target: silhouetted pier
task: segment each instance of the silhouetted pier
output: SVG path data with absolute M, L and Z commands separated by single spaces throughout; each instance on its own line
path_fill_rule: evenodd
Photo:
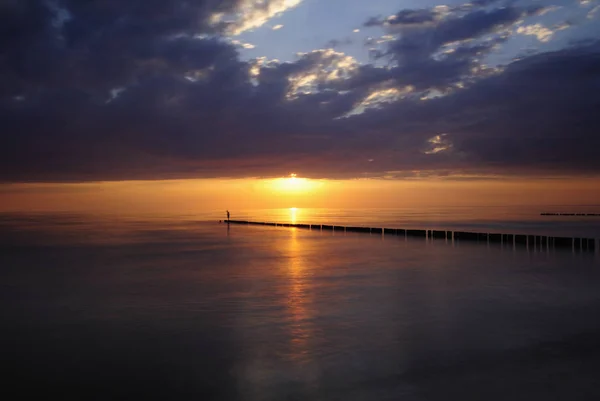
M 542 216 L 583 216 L 588 217 L 592 216 L 596 217 L 600 217 L 600 213 L 558 213 L 544 212 L 539 214 Z
M 250 225 L 284 227 L 292 227 L 311 230 L 343 232 L 365 233 L 372 234 L 429 239 L 435 239 L 460 242 L 465 241 L 492 244 L 501 244 L 509 246 L 522 246 L 534 249 L 546 250 L 559 248 L 582 252 L 593 252 L 600 249 L 600 240 L 592 238 L 564 237 L 519 234 L 485 233 L 420 229 L 409 229 L 335 225 L 323 224 L 303 224 L 268 222 L 259 222 L 235 220 L 224 220 L 225 223 L 243 225 Z

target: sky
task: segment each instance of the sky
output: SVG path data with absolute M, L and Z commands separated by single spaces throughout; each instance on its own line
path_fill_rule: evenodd
M 343 0 L 0 0 L 0 170 L 1 196 L 18 191 L 18 197 L 34 188 L 15 185 L 190 180 L 191 185 L 234 185 L 241 180 L 271 179 L 295 174 L 313 180 L 376 180 L 391 185 L 421 180 L 488 182 L 558 178 L 565 182 L 579 182 L 588 191 L 590 179 L 600 175 L 600 113 L 600 0 L 459 1 Z

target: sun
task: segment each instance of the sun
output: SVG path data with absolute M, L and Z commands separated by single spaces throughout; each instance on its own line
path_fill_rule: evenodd
M 291 173 L 288 177 L 284 177 L 271 180 L 271 188 L 277 192 L 288 193 L 307 193 L 312 191 L 319 186 L 318 182 L 310 179 L 298 177 L 296 173 Z
M 302 180 L 297 178 L 297 174 L 293 173 L 292 173 L 288 179 L 287 177 L 287 185 L 288 187 L 293 189 L 294 188 L 300 187 L 302 183 Z

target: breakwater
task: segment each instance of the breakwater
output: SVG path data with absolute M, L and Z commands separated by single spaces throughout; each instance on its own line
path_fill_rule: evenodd
M 591 216 L 596 217 L 600 217 L 600 213 L 558 213 L 544 212 L 539 214 L 542 216 L 582 216 L 589 217 Z
M 303 224 L 268 222 L 260 222 L 236 220 L 223 220 L 228 224 L 286 227 L 292 227 L 311 230 L 343 232 L 365 233 L 379 235 L 388 235 L 417 238 L 472 242 L 492 244 L 502 244 L 528 247 L 536 249 L 568 249 L 579 252 L 594 252 L 600 250 L 600 240 L 592 238 L 566 237 L 519 234 L 485 233 L 423 229 L 410 229 L 375 227 L 349 226 L 322 224 Z

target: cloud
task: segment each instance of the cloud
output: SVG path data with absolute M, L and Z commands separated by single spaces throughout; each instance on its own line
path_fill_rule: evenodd
M 387 104 L 394 103 L 410 94 L 414 91 L 414 87 L 408 86 L 401 88 L 392 87 L 384 85 L 372 88 L 360 102 L 353 107 L 355 108 L 339 118 L 346 118 L 363 113 L 370 109 L 377 109 Z
M 534 6 L 520 7 L 513 5 L 489 9 L 485 7 L 497 1 L 481 1 L 469 3 L 457 7 L 437 6 L 432 8 L 412 10 L 403 10 L 385 19 L 378 17 L 371 17 L 363 24 L 368 27 L 379 26 L 392 33 L 400 31 L 403 36 L 410 35 L 427 36 L 427 40 L 433 43 L 429 46 L 436 47 L 446 43 L 471 39 L 506 28 L 527 16 L 540 15 L 553 10 L 553 7 Z
M 559 6 L 549 6 L 545 7 L 542 7 L 535 15 L 542 16 L 549 13 L 560 10 L 563 7 Z
M 364 27 L 376 27 L 381 26 L 386 22 L 379 17 L 370 17 L 370 18 L 366 20 L 363 24 Z
M 273 25 L 272 30 L 278 30 L 284 27 L 284 25 L 280 24 L 274 26 Z
M 237 5 L 233 13 L 225 14 L 227 13 L 218 14 L 212 21 L 217 25 L 224 24 L 228 33 L 232 35 L 238 35 L 248 30 L 261 27 L 270 20 L 295 7 L 302 3 L 302 0 L 239 0 Z M 283 25 L 277 25 L 275 26 L 283 27 Z M 275 27 L 272 29 L 280 29 Z
M 444 95 L 499 71 L 484 64 L 482 60 L 510 38 L 512 34 L 511 28 L 525 18 L 538 15 L 546 11 L 549 7 L 536 6 L 520 7 L 516 5 L 505 5 L 499 8 L 494 8 L 496 1 L 489 0 L 468 3 L 458 6 L 440 6 L 416 10 L 403 10 L 385 19 L 378 17 L 370 17 L 364 25 L 372 27 L 377 26 L 382 28 L 385 34 L 378 38 L 370 38 L 367 43 L 374 60 L 384 60 L 388 62 L 388 70 L 374 69 L 367 66 L 358 70 L 353 80 L 358 85 L 372 85 L 382 81 L 395 80 L 399 86 L 412 85 L 417 91 L 430 93 L 419 97 L 431 98 L 431 92 Z M 542 29 L 536 32 L 546 41 L 552 36 L 542 36 Z
M 493 7 L 495 2 L 478 2 L 459 10 L 437 10 L 444 17 L 395 32 L 383 31 L 390 39 L 383 41 L 376 63 L 362 64 L 345 53 L 328 48 L 300 53 L 294 61 L 284 62 L 262 58 L 243 62 L 237 52 L 244 43 L 222 37 L 214 15 L 235 13 L 244 2 L 207 2 L 63 1 L 61 11 L 33 2 L 13 2 L 0 26 L 5 57 L 0 60 L 0 181 L 61 181 L 215 177 L 275 176 L 295 171 L 309 177 L 398 177 L 418 170 L 422 176 L 441 174 L 551 174 L 600 172 L 598 127 L 600 42 L 582 42 L 554 52 L 527 55 L 500 68 L 487 67 L 480 60 L 508 39 L 507 28 L 536 10 L 511 7 L 502 13 L 480 7 Z
M 588 12 L 586 17 L 589 19 L 593 19 L 597 16 L 596 15 L 600 13 L 600 5 L 598 5 L 594 7 Z
M 424 150 L 424 154 L 435 154 L 452 150 L 453 144 L 447 138 L 447 133 L 443 133 L 434 136 L 427 140 L 428 145 L 428 149 Z
M 232 40 L 231 43 L 242 48 L 247 49 L 254 49 L 256 46 L 250 43 L 243 42 L 238 40 Z
M 277 67 L 285 72 L 289 83 L 287 97 L 291 99 L 296 97 L 300 94 L 306 94 L 315 93 L 321 90 L 333 89 L 337 83 L 346 80 L 359 66 L 358 62 L 352 57 L 332 49 L 321 49 L 310 52 L 298 54 L 298 59 L 295 63 L 282 65 Z
M 598 171 L 600 164 L 594 156 L 595 150 L 600 144 L 600 138 L 594 131 L 600 120 L 592 111 L 600 100 L 596 93 L 598 75 L 592 72 L 600 66 L 600 43 L 589 46 L 539 54 L 511 64 L 503 73 L 482 81 L 469 90 L 457 94 L 453 99 L 455 108 L 447 111 L 458 113 L 455 120 L 464 121 L 447 132 L 455 138 L 455 150 L 463 153 L 470 162 L 491 167 L 502 166 L 508 170 L 513 169 L 563 171 Z
M 450 8 L 446 6 L 437 6 L 432 8 L 420 9 L 404 9 L 395 14 L 391 15 L 386 18 L 376 17 L 371 17 L 365 21 L 364 26 L 367 27 L 373 27 L 377 26 L 390 28 L 393 27 L 407 28 L 416 27 L 420 27 L 434 24 L 444 18 L 450 12 Z
M 433 33 L 433 39 L 434 45 L 438 45 L 471 39 L 503 29 L 513 24 L 523 17 L 535 13 L 538 8 L 521 9 L 514 7 L 506 7 L 490 11 L 478 10 L 457 18 L 453 17 L 445 20 L 438 25 Z
M 351 38 L 347 37 L 346 38 L 340 39 L 333 39 L 326 43 L 325 47 L 328 48 L 333 48 L 333 49 L 344 46 L 350 45 L 354 42 Z
M 38 88 L 75 88 L 83 86 L 87 89 L 107 93 L 113 88 L 153 75 L 160 74 L 179 63 L 179 68 L 196 67 L 207 59 L 205 52 L 216 46 L 223 50 L 214 40 L 210 46 L 191 39 L 194 34 L 201 33 L 210 34 L 214 32 L 210 24 L 211 16 L 216 12 L 235 9 L 235 2 L 228 0 L 223 1 L 209 0 L 191 3 L 186 1 L 158 2 L 132 1 L 125 3 L 114 0 L 81 2 L 74 0 L 63 0 L 64 8 L 48 7 L 45 2 L 30 1 L 7 3 L 0 18 L 4 55 L 0 60 L 0 93 L 18 96 Z M 70 17 L 59 24 L 54 23 L 66 11 Z M 231 50 L 229 56 L 236 57 Z
M 392 16 L 388 18 L 385 22 L 390 25 L 402 25 L 406 26 L 417 25 L 422 25 L 426 24 L 433 23 L 439 18 L 440 14 L 437 10 L 433 9 L 422 9 L 418 10 L 403 10 Z
M 540 42 L 547 42 L 551 39 L 554 32 L 538 23 L 536 24 L 526 26 L 522 26 L 517 29 L 517 33 L 525 35 L 535 36 Z

